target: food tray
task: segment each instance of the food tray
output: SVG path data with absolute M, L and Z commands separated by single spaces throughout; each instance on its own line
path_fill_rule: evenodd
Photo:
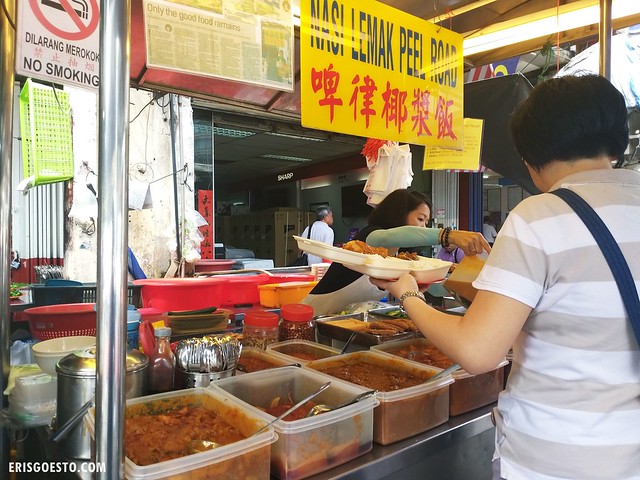
M 367 259 L 364 264 L 354 264 L 344 263 L 345 266 L 350 269 L 374 278 L 387 279 L 393 280 L 405 273 L 409 273 L 414 276 L 419 284 L 427 284 L 437 282 L 443 280 L 446 276 L 452 263 L 441 260 L 424 257 L 418 257 L 419 259 L 414 261 L 397 259 L 392 257 L 383 258 L 377 255 L 367 255 Z
M 377 308 L 368 310 L 368 315 L 376 317 L 389 318 L 389 319 L 396 318 L 408 319 L 408 316 L 402 309 L 399 305 L 392 305 L 387 307 Z
M 278 420 L 272 425 L 279 437 L 271 450 L 271 475 L 286 480 L 297 480 L 325 471 L 368 452 L 372 449 L 373 423 L 373 412 L 379 401 L 373 396 L 348 406 L 312 417 L 290 421 Z M 291 396 L 293 401 L 299 400 L 325 383 L 331 380 L 331 386 L 312 400 L 314 404 L 338 405 L 367 390 L 363 388 L 313 371 L 295 367 L 283 367 L 220 380 L 210 388 L 223 390 L 243 402 L 265 420 L 270 421 L 276 418 L 258 408 L 266 408 L 276 397 L 285 398 Z
M 340 354 L 340 350 L 324 345 L 306 340 L 289 340 L 285 341 L 269 344 L 266 350 L 275 356 L 289 361 L 289 363 L 298 363 L 303 364 L 311 361 L 334 356 Z
M 363 321 L 369 321 L 369 316 L 363 313 L 352 314 L 328 317 L 323 317 L 317 318 L 316 323 L 318 334 L 339 341 L 346 342 L 351 336 L 353 332 L 357 332 L 351 342 L 365 347 L 369 347 L 392 341 L 414 338 L 419 334 L 412 332 L 405 332 L 392 335 L 377 335 L 361 332 L 329 323 L 328 322 L 339 320 L 355 319 Z M 379 319 L 370 319 L 376 321 Z
M 220 446 L 211 450 L 144 466 L 137 465 L 125 456 L 124 473 L 127 480 L 156 480 L 160 479 L 175 480 L 187 480 L 197 478 L 214 478 L 218 480 L 234 480 L 241 478 L 269 479 L 269 468 L 271 445 L 277 438 L 273 428 L 269 427 L 259 434 L 250 436 L 266 423 L 263 418 L 229 395 L 207 388 L 192 388 L 131 399 L 126 401 L 125 419 L 133 414 L 139 413 L 168 411 L 184 405 L 194 405 L 203 406 L 214 411 L 230 424 L 240 430 L 247 438 L 231 444 Z M 91 408 L 84 420 L 92 437 L 95 435 L 95 408 Z
M 275 355 L 265 350 L 253 347 L 243 347 L 241 353 L 239 361 L 236 367 L 236 375 L 241 375 L 247 373 L 285 366 L 292 366 L 294 365 L 301 366 L 301 363 L 297 362 L 291 362 L 290 359 Z
M 497 401 L 498 396 L 504 385 L 504 368 L 509 362 L 505 359 L 494 370 L 473 376 L 464 370 L 458 370 L 452 374 L 454 381 L 450 388 L 449 411 L 451 416 L 456 416 Z M 400 351 L 411 348 L 418 352 L 435 348 L 427 338 L 417 338 L 397 342 L 397 343 L 373 346 L 371 350 L 382 354 L 405 359 L 410 362 L 422 365 L 428 365 L 436 368 L 445 367 L 450 365 L 432 365 L 415 360 L 406 359 L 408 358 Z
M 450 376 L 427 383 L 424 383 L 440 370 L 376 352 L 372 351 L 364 351 L 346 354 L 316 361 L 303 365 L 302 369 L 312 369 L 328 375 L 328 370 L 335 367 L 369 364 L 376 373 L 385 367 L 398 372 L 399 375 L 405 374 L 418 376 L 425 380 L 421 384 L 390 391 L 378 391 L 376 396 L 381 403 L 374 411 L 374 425 L 373 438 L 374 442 L 384 445 L 396 442 L 428 430 L 444 423 L 449 419 L 449 386 L 454 382 Z M 357 385 L 369 389 L 374 387 L 370 385 Z
M 353 265 L 362 265 L 368 259 L 369 255 L 351 251 L 329 245 L 325 243 L 317 241 L 294 235 L 293 238 L 297 241 L 298 249 L 317 256 L 341 263 Z

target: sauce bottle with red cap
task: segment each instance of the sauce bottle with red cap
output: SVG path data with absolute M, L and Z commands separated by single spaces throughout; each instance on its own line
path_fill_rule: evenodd
M 314 312 L 312 306 L 301 304 L 286 304 L 281 307 L 280 317 L 281 316 L 279 328 L 279 340 L 282 341 L 298 339 L 305 340 L 316 342 L 316 327 L 314 318 Z

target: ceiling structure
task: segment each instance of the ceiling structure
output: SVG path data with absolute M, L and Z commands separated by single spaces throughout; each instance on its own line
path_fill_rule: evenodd
M 298 34 L 296 40 L 295 88 L 293 92 L 284 92 L 233 82 L 147 68 L 145 63 L 144 28 L 142 21 L 142 0 L 132 0 L 131 71 L 132 84 L 145 88 L 167 91 L 192 96 L 194 107 L 214 111 L 214 157 L 216 184 L 220 179 L 225 185 L 264 181 L 278 174 L 300 169 L 308 176 L 315 171 L 321 172 L 320 163 L 326 168 L 333 161 L 345 169 L 357 164 L 365 166 L 359 152 L 367 139 L 305 129 L 300 126 L 299 55 Z M 599 0 L 432 0 L 428 1 L 402 0 L 380 0 L 381 2 L 422 19 L 430 20 L 467 38 L 502 24 L 506 25 L 540 12 L 561 8 L 571 8 L 589 3 L 597 5 Z M 584 45 L 598 41 L 598 23 L 553 35 L 549 35 L 472 55 L 465 56 L 465 70 L 497 61 L 544 50 L 554 52 L 550 47 L 558 46 L 564 49 L 570 45 Z M 640 14 L 612 21 L 613 30 L 640 23 Z M 206 170 L 208 165 L 199 165 L 200 170 Z M 538 68 L 534 61 L 529 68 Z M 293 0 L 294 10 L 298 2 Z

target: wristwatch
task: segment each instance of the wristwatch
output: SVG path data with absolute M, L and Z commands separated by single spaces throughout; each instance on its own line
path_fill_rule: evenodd
M 401 308 L 404 308 L 403 304 L 406 299 L 410 297 L 415 297 L 419 298 L 423 301 L 426 302 L 425 296 L 424 296 L 422 292 L 415 290 L 413 291 L 408 291 L 402 294 L 398 299 L 400 304 Z

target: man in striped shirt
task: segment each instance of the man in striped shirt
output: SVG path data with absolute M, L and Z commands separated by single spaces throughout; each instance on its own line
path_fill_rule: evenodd
M 411 319 L 434 344 L 473 375 L 493 369 L 513 346 L 513 364 L 505 391 L 501 392 L 495 412 L 496 436 L 494 459 L 494 479 L 521 480 L 639 480 L 640 472 L 640 349 L 611 270 L 593 236 L 568 204 L 553 194 L 545 193 L 524 199 L 508 216 L 483 270 L 473 284 L 479 291 L 464 317 L 453 317 L 430 308 L 414 293 L 418 288 L 412 276 L 402 276 L 397 282 L 372 281 L 402 300 Z M 637 288 L 640 283 L 640 172 L 612 168 L 612 163 L 622 158 L 628 143 L 627 112 L 623 97 L 603 76 L 589 75 L 551 79 L 537 86 L 512 117 L 511 134 L 536 186 L 544 193 L 563 187 L 574 191 L 591 205 L 613 234 L 626 259 Z

